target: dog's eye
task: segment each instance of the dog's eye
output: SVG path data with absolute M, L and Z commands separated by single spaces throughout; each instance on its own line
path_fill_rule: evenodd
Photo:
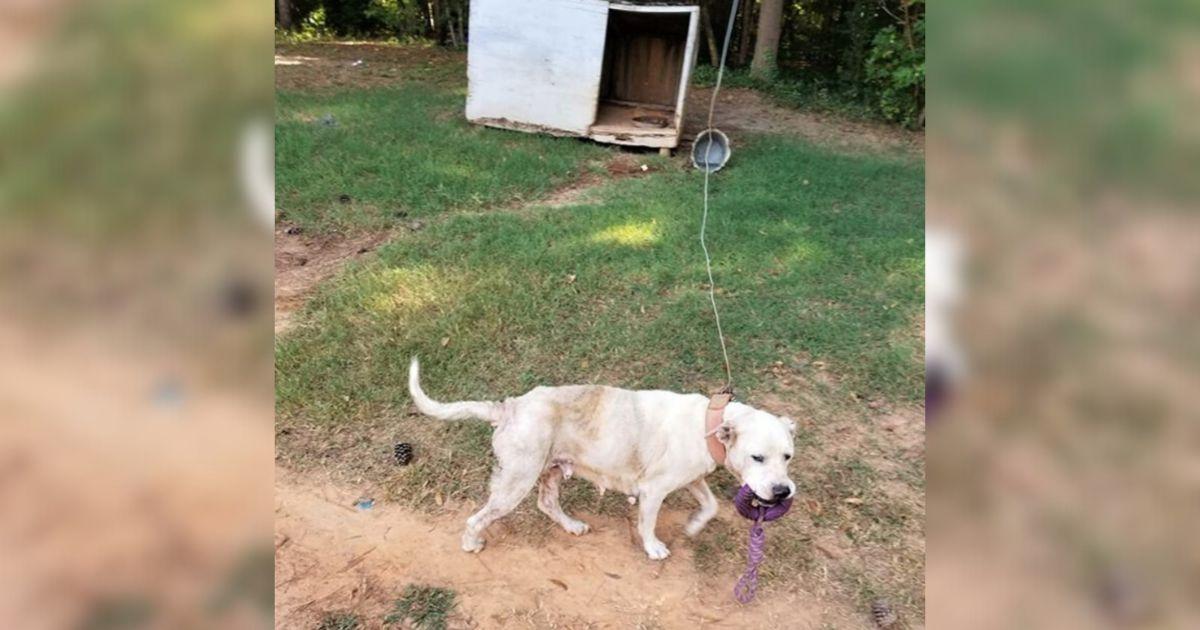
M 764 457 L 761 455 L 753 455 L 752 458 L 755 462 L 761 463 L 764 462 Z
M 793 455 L 789 454 L 785 454 L 784 457 L 785 461 L 791 460 L 792 456 Z

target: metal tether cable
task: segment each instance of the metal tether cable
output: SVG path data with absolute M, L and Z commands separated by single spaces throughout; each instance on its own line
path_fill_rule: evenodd
M 713 146 L 713 119 L 715 106 L 722 81 L 728 49 L 740 0 L 733 0 L 718 68 L 718 72 L 711 99 L 707 121 L 707 143 L 704 167 L 704 203 L 700 237 L 700 242 L 704 253 L 709 283 L 709 296 L 713 311 L 724 362 L 727 379 L 725 389 L 732 392 L 732 371 L 715 296 L 715 289 L 710 256 L 705 240 L 709 203 L 709 178 L 711 169 L 711 158 Z

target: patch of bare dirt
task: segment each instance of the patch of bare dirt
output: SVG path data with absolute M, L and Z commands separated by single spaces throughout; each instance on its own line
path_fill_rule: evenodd
M 585 201 L 587 197 L 587 193 L 602 184 L 605 180 L 594 173 L 584 172 L 579 178 L 556 190 L 542 200 L 531 205 L 554 208 L 577 205 Z
M 616 153 L 602 167 L 607 176 L 585 169 L 580 177 L 555 191 L 542 200 L 530 205 L 541 207 L 561 207 L 579 204 L 585 200 L 588 192 L 614 180 L 641 177 L 660 170 L 659 167 L 635 153 Z
M 288 224 L 279 224 L 275 232 L 274 258 L 275 270 L 275 333 L 279 334 L 288 330 L 292 323 L 292 316 L 304 303 L 322 281 L 332 276 L 347 263 L 372 251 L 394 233 L 390 231 L 367 233 L 352 236 L 334 235 L 310 236 Z
M 664 510 L 658 528 L 674 552 L 664 563 L 650 561 L 631 541 L 631 525 L 626 519 L 576 514 L 591 524 L 592 532 L 580 538 L 569 535 L 546 520 L 550 535 L 534 541 L 498 522 L 486 533 L 488 547 L 480 554 L 467 554 L 458 547 L 461 528 L 472 507 L 464 505 L 439 518 L 416 515 L 393 505 L 377 503 L 370 511 L 353 507 L 361 491 L 278 468 L 276 486 L 276 627 L 312 627 L 325 611 L 348 610 L 360 614 L 368 627 L 380 627 L 380 621 L 406 584 L 421 583 L 452 588 L 460 600 L 451 628 L 536 627 L 540 628 L 731 627 L 798 628 L 871 628 L 869 618 L 801 591 L 764 584 L 756 601 L 742 607 L 730 596 L 735 574 L 704 575 L 696 569 L 690 545 L 682 534 L 686 511 Z M 724 505 L 720 518 L 734 519 L 730 506 Z
M 276 88 L 286 90 L 323 91 L 345 88 L 364 88 L 394 85 L 417 78 L 436 81 L 463 81 L 465 77 L 465 54 L 436 47 L 399 46 L 395 45 L 347 42 L 340 43 L 278 44 L 274 53 Z
M 714 113 L 714 126 L 725 132 L 775 133 L 800 136 L 816 143 L 844 150 L 882 152 L 903 152 L 920 155 L 924 150 L 924 133 L 904 130 L 887 124 L 848 120 L 834 115 L 787 108 L 772 103 L 768 97 L 752 89 L 722 87 Z M 685 137 L 690 140 L 707 126 L 707 115 L 712 93 L 711 88 L 692 87 L 688 93 L 685 115 Z

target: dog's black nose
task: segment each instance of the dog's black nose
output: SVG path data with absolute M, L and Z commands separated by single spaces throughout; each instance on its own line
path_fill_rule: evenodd
M 791 494 L 790 487 L 785 484 L 777 484 L 772 487 L 773 497 L 774 500 L 779 500 L 786 499 Z

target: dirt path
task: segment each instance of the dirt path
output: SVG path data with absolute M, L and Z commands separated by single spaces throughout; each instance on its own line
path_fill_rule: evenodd
M 924 150 L 924 134 L 874 122 L 850 120 L 832 115 L 788 108 L 773 104 L 768 97 L 751 89 L 722 87 L 714 113 L 714 126 L 729 134 L 736 150 L 737 134 L 745 132 L 799 136 L 816 144 L 849 151 L 906 153 L 920 157 Z M 711 88 L 692 87 L 688 92 L 685 114 L 685 140 L 689 141 L 707 125 L 707 114 L 711 99 Z
M 414 514 L 394 505 L 378 504 L 368 512 L 351 507 L 360 496 L 355 490 L 278 468 L 276 483 L 276 628 L 313 627 L 325 611 L 351 611 L 376 628 L 405 584 L 415 583 L 445 586 L 456 591 L 460 602 L 451 627 L 619 628 L 678 627 L 867 628 L 867 620 L 796 590 L 775 589 L 765 585 L 756 601 L 742 607 L 729 594 L 735 577 L 699 575 L 681 531 L 687 513 L 665 510 L 659 526 L 674 554 L 664 563 L 650 562 L 632 542 L 629 523 L 623 519 L 582 514 L 594 531 L 578 539 L 545 522 L 554 533 L 541 543 L 525 540 L 498 523 L 487 533 L 488 547 L 480 554 L 463 553 L 458 547 L 462 524 L 472 507 L 464 505 L 439 518 Z

